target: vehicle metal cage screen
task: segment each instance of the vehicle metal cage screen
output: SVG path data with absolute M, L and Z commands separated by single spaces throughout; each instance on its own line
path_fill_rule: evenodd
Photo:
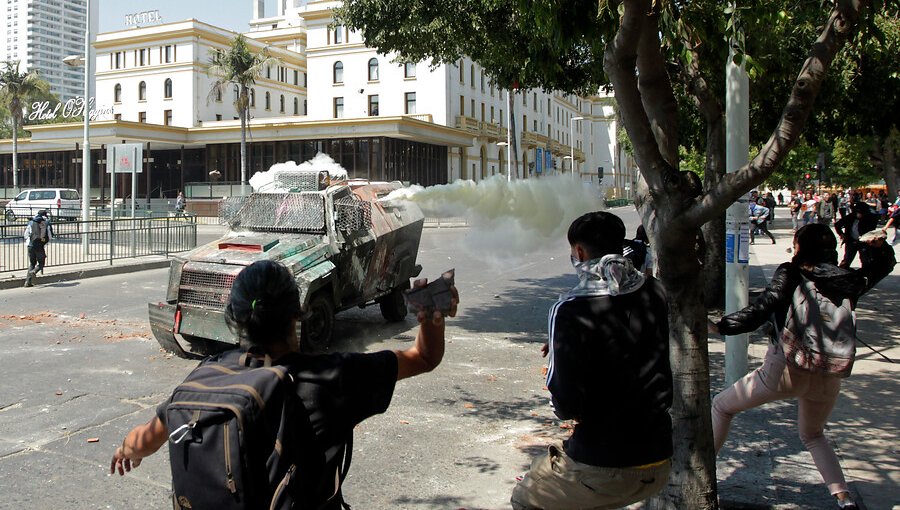
M 355 231 L 368 229 L 372 225 L 371 212 L 371 203 L 367 201 L 362 201 L 353 197 L 347 197 L 334 200 L 335 218 L 335 229 L 342 231 Z
M 230 273 L 218 273 L 186 268 L 182 273 L 179 292 L 179 299 L 181 303 L 220 310 L 224 310 L 230 296 L 231 287 L 237 275 L 238 270 L 244 267 L 240 267 Z
M 229 197 L 222 201 L 220 207 L 220 219 L 234 230 L 242 230 L 277 232 L 325 232 L 324 196 L 319 193 L 255 193 L 246 197 Z

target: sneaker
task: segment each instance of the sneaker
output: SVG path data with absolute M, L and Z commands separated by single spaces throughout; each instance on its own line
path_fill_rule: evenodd
M 859 510 L 859 508 L 855 502 L 852 499 L 848 498 L 844 500 L 838 500 L 838 507 L 843 510 Z

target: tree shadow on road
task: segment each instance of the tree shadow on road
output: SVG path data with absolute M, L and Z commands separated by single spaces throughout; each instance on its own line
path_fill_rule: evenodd
M 480 307 L 464 308 L 462 313 L 454 321 L 455 326 L 473 333 L 498 333 L 507 335 L 515 342 L 545 342 L 547 335 L 547 319 L 549 310 L 562 293 L 573 287 L 576 282 L 573 274 L 546 278 L 525 278 L 514 280 L 509 287 L 496 289 L 497 299 Z

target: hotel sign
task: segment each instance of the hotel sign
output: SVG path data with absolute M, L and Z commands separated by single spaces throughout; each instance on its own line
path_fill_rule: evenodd
M 60 117 L 66 119 L 83 116 L 86 105 L 83 97 L 77 97 L 64 102 L 57 103 L 52 107 L 50 101 L 39 101 L 32 103 L 31 107 L 26 114 L 25 118 L 29 121 L 54 120 Z M 90 120 L 95 120 L 100 116 L 113 115 L 113 107 L 99 108 L 95 107 L 95 98 L 91 97 L 87 107 L 90 114 Z
M 125 15 L 125 26 L 138 26 L 144 24 L 161 22 L 161 18 L 159 10 L 152 10 L 150 11 L 146 11 Z

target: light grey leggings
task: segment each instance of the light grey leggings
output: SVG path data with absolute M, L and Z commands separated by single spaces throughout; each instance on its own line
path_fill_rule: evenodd
M 811 455 L 831 494 L 849 491 L 838 460 L 823 431 L 827 420 L 834 406 L 840 390 L 841 379 L 804 371 L 787 365 L 781 347 L 771 343 L 762 365 L 713 398 L 712 417 L 715 449 L 718 454 L 727 437 L 732 418 L 739 412 L 770 402 L 794 398 L 798 399 L 798 412 L 797 425 L 800 438 Z

